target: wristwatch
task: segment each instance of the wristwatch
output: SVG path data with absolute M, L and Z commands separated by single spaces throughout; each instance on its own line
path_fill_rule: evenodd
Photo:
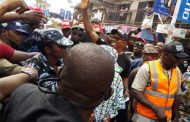
M 30 76 L 30 80 L 32 80 L 34 78 L 34 74 L 32 70 L 28 68 L 23 68 L 22 70 L 21 68 L 21 73 L 22 73 L 26 74 Z

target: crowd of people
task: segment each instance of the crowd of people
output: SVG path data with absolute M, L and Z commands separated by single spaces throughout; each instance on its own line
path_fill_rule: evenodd
M 109 33 L 104 33 L 101 22 L 95 19 L 91 20 L 89 17 L 88 8 L 90 5 L 89 0 L 81 0 L 80 6 L 82 17 L 79 22 L 72 25 L 65 23 L 63 25 L 62 20 L 45 17 L 41 11 L 33 10 L 27 6 L 23 0 L 4 0 L 0 5 L 0 101 L 0 121 L 5 122 L 101 122 L 186 122 L 190 121 L 190 90 L 190 67 L 188 63 L 189 56 L 184 51 L 183 45 L 177 41 L 172 41 L 166 44 L 163 42 L 159 42 L 154 31 L 152 31 L 154 38 L 154 43 L 148 43 L 141 41 L 132 41 L 131 35 L 140 33 L 141 29 L 133 30 L 128 34 L 124 32 L 119 28 L 114 29 Z

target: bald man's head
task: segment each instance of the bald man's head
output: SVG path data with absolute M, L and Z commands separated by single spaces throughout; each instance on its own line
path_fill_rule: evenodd
M 62 73 L 63 81 L 62 79 L 61 85 L 64 96 L 65 96 L 73 101 L 86 104 L 92 104 L 97 102 L 97 101 L 107 89 L 109 89 L 114 76 L 114 63 L 113 59 L 109 53 L 101 47 L 95 44 L 91 43 L 86 43 L 84 44 L 79 44 L 71 48 L 65 61 L 65 66 Z

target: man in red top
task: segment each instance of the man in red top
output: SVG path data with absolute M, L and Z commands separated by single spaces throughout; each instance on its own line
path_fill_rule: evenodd
M 32 57 L 37 54 L 36 52 L 28 53 L 16 50 L 15 50 L 11 47 L 8 45 L 4 43 L 0 42 L 0 59 L 4 58 L 5 59 L 9 60 L 9 61 L 17 63 L 21 61 L 23 61 Z
M 11 59 L 11 57 L 12 57 L 14 53 L 14 49 L 7 45 L 3 43 L 0 43 L 0 59 L 3 58 L 7 59 Z

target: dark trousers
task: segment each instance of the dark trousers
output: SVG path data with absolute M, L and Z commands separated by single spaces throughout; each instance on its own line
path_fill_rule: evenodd
M 115 120 L 118 122 L 129 122 L 126 120 L 128 120 L 127 116 L 128 102 L 126 102 L 126 109 L 124 109 L 118 110 L 118 115 L 110 120 L 112 121 L 110 122 L 115 122 Z

